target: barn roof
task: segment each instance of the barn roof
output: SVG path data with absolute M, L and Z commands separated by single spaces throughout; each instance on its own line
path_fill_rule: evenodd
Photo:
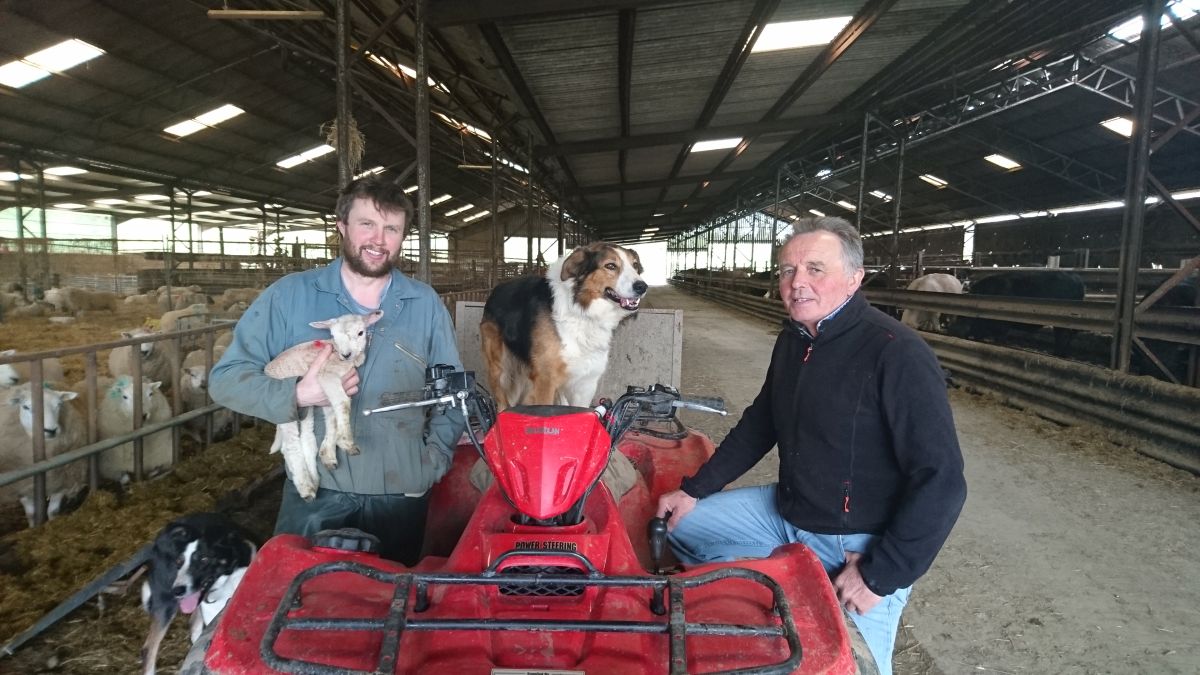
M 891 228 L 899 139 L 905 137 L 901 218 L 908 225 L 934 224 L 1122 198 L 1129 140 L 1099 123 L 1130 114 L 1137 63 L 1136 39 L 1109 32 L 1137 14 L 1142 3 L 1131 0 L 1023 0 L 528 0 L 524 2 L 437 0 L 427 2 L 432 121 L 431 198 L 451 196 L 433 206 L 433 230 L 453 233 L 492 204 L 491 153 L 498 156 L 500 210 L 520 209 L 531 196 L 546 223 L 555 221 L 558 207 L 598 238 L 627 241 L 691 231 L 752 208 L 789 216 L 813 209 L 848 217 L 859 193 L 859 157 L 865 117 L 871 159 L 865 172 L 864 230 Z M 277 162 L 324 144 L 336 111 L 336 2 L 321 0 L 55 0 L 0 3 L 0 67 L 68 40 L 80 40 L 103 51 L 98 57 L 21 87 L 0 85 L 0 172 L 0 206 L 37 205 L 37 168 L 77 167 L 86 173 L 44 176 L 46 202 L 125 217 L 191 208 L 199 224 L 257 227 L 267 217 L 294 227 L 322 228 L 334 203 L 337 169 L 333 153 L 283 168 Z M 365 146 L 359 170 L 388 167 L 414 186 L 414 3 L 395 0 L 348 0 L 353 52 L 353 115 Z M 1198 107 L 1200 77 L 1196 77 L 1198 19 L 1189 15 L 1162 34 L 1155 131 L 1161 134 Z M 1194 117 L 1153 158 L 1154 175 L 1170 189 L 1200 187 L 1200 129 Z M 845 22 L 831 42 L 762 52 L 777 23 L 839 17 Z M 244 112 L 191 135 L 178 136 L 164 129 L 230 104 Z M 319 11 L 312 20 L 221 19 L 209 13 L 228 10 Z M 740 138 L 734 147 L 702 152 L 696 142 Z M 1022 164 L 1010 171 L 983 160 L 995 153 Z M 949 185 L 937 188 L 920 175 L 938 176 Z

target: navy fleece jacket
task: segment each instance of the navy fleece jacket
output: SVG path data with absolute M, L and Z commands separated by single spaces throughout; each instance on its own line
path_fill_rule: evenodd
M 881 596 L 910 585 L 927 571 L 957 520 L 966 496 L 963 461 L 946 392 L 943 374 L 934 354 L 916 332 L 869 305 L 860 291 L 834 316 L 824 321 L 815 340 L 790 319 L 778 337 L 762 390 L 708 462 L 681 486 L 689 495 L 700 498 L 716 492 L 754 466 L 776 444 L 780 459 L 777 505 L 782 516 L 801 529 L 824 534 L 871 533 L 881 536 L 860 567 L 869 589 Z

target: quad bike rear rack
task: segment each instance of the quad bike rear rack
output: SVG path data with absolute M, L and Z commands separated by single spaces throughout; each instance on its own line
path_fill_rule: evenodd
M 259 651 L 264 664 L 278 671 L 308 675 L 390 675 L 395 672 L 401 639 L 406 631 L 523 631 L 669 634 L 669 675 L 687 675 L 687 637 L 706 636 L 782 639 L 788 644 L 789 657 L 781 662 L 731 670 L 713 671 L 706 675 L 769 675 L 795 672 L 802 659 L 802 648 L 788 601 L 781 586 L 772 578 L 756 570 L 730 566 L 694 576 L 606 576 L 578 553 L 522 550 L 504 553 L 480 574 L 420 573 L 392 573 L 349 560 L 319 564 L 300 573 L 290 584 L 264 634 Z M 542 589 L 596 587 L 650 588 L 650 610 L 658 616 L 667 615 L 663 621 L 617 621 L 450 618 L 423 620 L 414 616 L 430 608 L 429 589 L 432 585 L 495 586 L 511 589 L 532 588 Z M 386 616 L 375 618 L 312 618 L 288 616 L 299 605 L 303 585 L 322 575 L 349 572 L 395 588 Z M 778 625 L 749 625 L 687 622 L 683 591 L 731 579 L 742 579 L 766 587 L 773 597 L 772 613 Z M 383 635 L 374 671 L 354 670 L 279 656 L 273 647 L 284 630 L 305 631 L 378 631 Z M 511 555 L 573 557 L 588 570 L 583 574 L 517 574 L 500 572 L 497 567 Z M 669 600 L 669 614 L 664 604 L 664 594 Z M 415 601 L 410 608 L 409 597 L 415 592 Z

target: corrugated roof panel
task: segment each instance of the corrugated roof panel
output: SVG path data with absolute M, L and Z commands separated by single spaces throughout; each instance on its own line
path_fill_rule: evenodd
M 665 178 L 673 164 L 680 147 L 674 145 L 634 149 L 628 150 L 626 168 L 626 180 L 631 181 L 644 181 Z
M 651 8 L 638 11 L 636 18 L 636 37 L 633 58 L 634 71 L 631 92 L 631 133 L 638 134 L 693 128 L 731 51 L 735 49 L 738 36 L 755 3 L 751 0 L 691 4 L 666 8 Z
M 618 15 L 614 12 L 550 22 L 536 22 L 502 25 L 501 31 L 508 48 L 518 66 L 542 113 L 555 132 L 558 141 L 564 142 L 619 135 L 620 131 L 616 61 L 618 34 Z

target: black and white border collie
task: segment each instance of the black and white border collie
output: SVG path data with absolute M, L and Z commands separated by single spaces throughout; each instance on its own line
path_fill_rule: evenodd
M 612 336 L 619 322 L 636 311 L 648 287 L 641 277 L 642 267 L 636 251 L 609 243 L 597 242 L 578 248 L 549 267 L 544 277 L 524 277 L 497 285 L 486 302 L 481 326 L 482 350 L 491 388 L 499 410 L 518 404 L 590 406 L 607 363 Z
M 240 528 L 224 516 L 214 513 L 197 513 L 183 516 L 167 524 L 155 539 L 151 555 L 148 580 L 143 583 L 141 594 L 143 608 L 152 616 L 150 630 L 142 651 L 143 675 L 154 675 L 159 648 L 171 621 L 178 611 L 190 615 L 190 637 L 194 643 L 225 606 L 244 575 L 256 552 L 256 547 Z

